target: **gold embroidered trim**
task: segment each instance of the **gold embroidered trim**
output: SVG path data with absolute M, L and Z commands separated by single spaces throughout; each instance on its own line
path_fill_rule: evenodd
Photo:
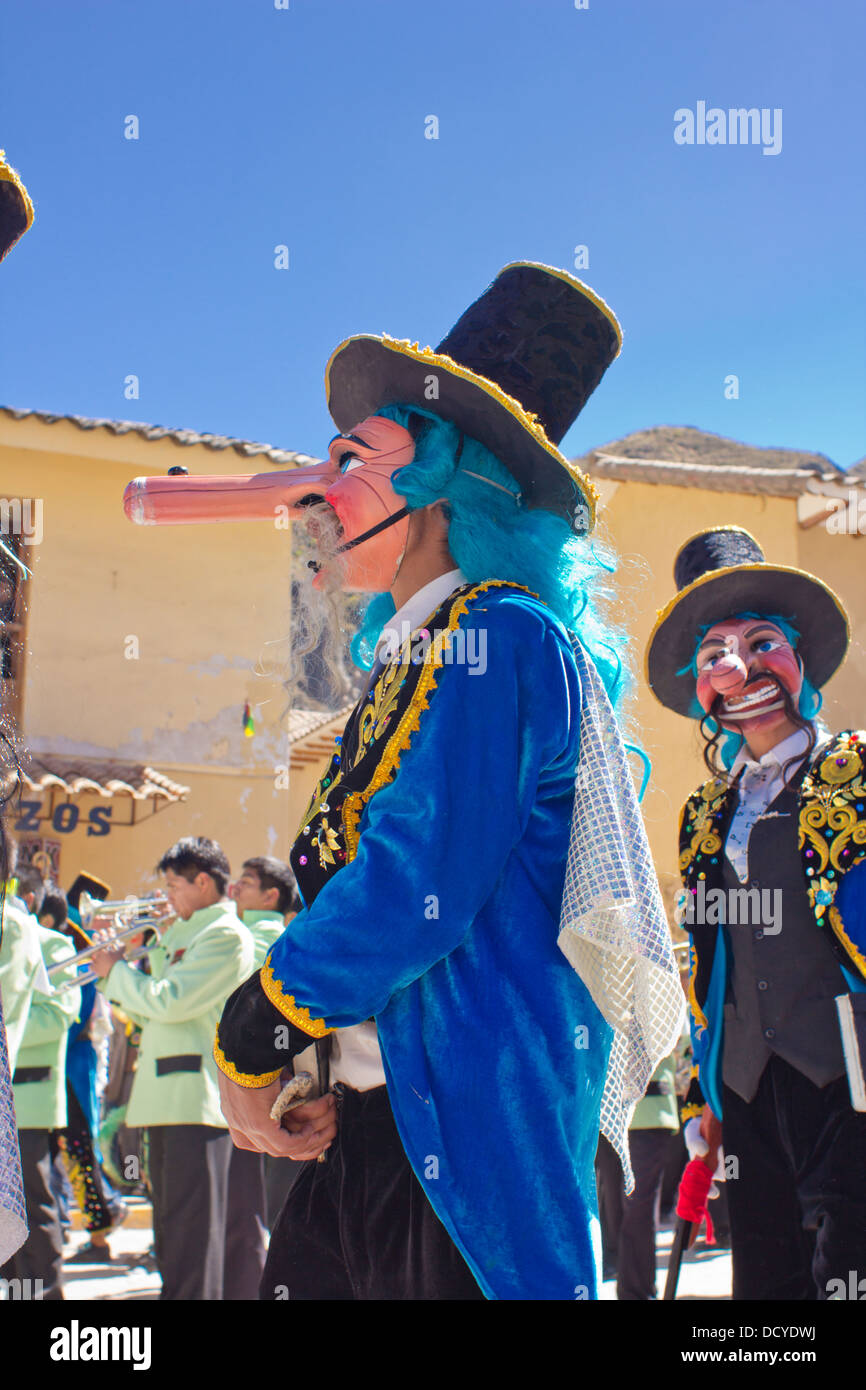
M 824 752 L 820 764 L 808 773 L 803 782 L 798 830 L 798 847 L 801 852 L 808 846 L 818 861 L 814 866 L 815 873 L 808 883 L 808 898 L 817 922 L 821 924 L 825 914 L 832 930 L 848 956 L 866 978 L 866 959 L 846 932 L 841 915 L 834 901 L 840 884 L 846 872 L 866 859 L 866 816 L 858 815 L 854 802 L 866 800 L 866 778 L 863 758 L 866 733 L 852 730 L 847 736 L 847 742 L 834 741 Z M 852 851 L 848 864 L 841 863 L 843 852 Z
M 301 836 L 306 826 L 310 824 L 322 804 L 330 794 L 334 794 L 341 779 L 341 770 L 337 756 L 333 754 L 318 782 L 296 832 L 295 841 Z M 322 785 L 327 777 L 331 777 L 327 786 Z
M 399 766 L 401 754 L 410 746 L 412 735 L 419 729 L 421 712 L 429 708 L 429 695 L 436 685 L 436 673 L 442 660 L 426 662 L 406 710 L 389 739 L 369 785 L 363 791 L 349 793 L 343 802 L 342 813 L 347 855 L 346 862 L 350 862 L 356 855 L 360 836 L 358 824 L 365 805 L 377 790 L 389 782 Z M 467 613 L 470 601 L 492 587 L 506 587 L 528 593 L 535 598 L 539 597 L 524 586 L 505 581 L 492 581 L 481 582 L 455 603 L 450 611 L 447 629 L 439 630 L 445 635 L 437 640 L 441 657 L 441 644 L 457 629 L 460 617 Z
M 370 750 L 371 743 L 376 741 L 377 734 L 383 731 L 388 721 L 396 711 L 415 633 L 421 630 L 420 625 L 409 636 L 375 682 L 362 711 L 358 723 L 358 742 L 352 768 L 358 766 Z
M 441 369 L 450 375 L 471 383 L 495 400 L 497 404 L 506 409 L 551 457 L 559 465 L 563 468 L 577 485 L 588 505 L 590 515 L 587 533 L 594 526 L 600 494 L 592 479 L 563 455 L 549 439 L 538 417 L 528 411 L 496 383 L 458 364 L 449 355 L 436 353 L 430 346 L 423 348 L 407 339 L 397 339 L 386 334 L 380 335 L 361 334 L 352 336 L 341 342 L 331 355 L 326 366 L 325 374 L 326 396 L 330 403 L 330 369 L 337 356 L 351 343 L 359 341 L 371 341 L 380 343 L 392 351 Z M 598 305 L 611 313 L 601 301 L 595 300 Z
M 689 845 L 680 854 L 680 871 L 685 872 L 691 865 L 699 853 L 711 855 L 719 853 L 722 841 L 716 831 L 712 829 L 712 820 L 724 802 L 730 790 L 728 784 L 719 778 L 713 778 L 704 784 L 700 789 L 685 805 L 681 822 L 681 829 L 691 821 L 693 828 Z
M 696 1116 L 702 1115 L 704 1107 L 697 1103 L 691 1103 L 680 1107 L 680 1116 L 683 1123 Z
M 839 787 L 852 782 L 863 769 L 863 762 L 855 746 L 825 756 L 818 769 L 818 776 L 822 782 L 833 787 Z M 855 786 L 863 786 L 861 780 Z
M 697 952 L 692 941 L 689 945 L 689 961 L 690 969 L 688 991 L 688 1002 L 699 1032 L 706 1032 L 708 1025 L 706 1017 L 697 1000 L 695 987 L 697 970 Z M 693 1076 L 697 1076 L 699 1068 L 695 1067 L 691 1070 Z
M 321 1038 L 334 1031 L 325 1024 L 324 1019 L 312 1019 L 308 1008 L 297 1005 L 294 996 L 285 993 L 280 981 L 276 979 L 268 960 L 260 971 L 259 977 L 265 995 L 278 1010 L 301 1030 L 313 1038 Z
M 866 979 L 866 959 L 846 933 L 839 909 L 835 906 L 830 906 L 828 916 L 831 927 L 846 952 L 856 964 Z
M 219 1029 L 217 1028 L 214 1044 L 213 1053 L 214 1059 L 220 1071 L 232 1081 L 245 1088 L 254 1089 L 263 1088 L 271 1084 L 281 1076 L 281 1068 L 274 1072 L 258 1075 L 241 1073 L 226 1058 L 219 1044 Z

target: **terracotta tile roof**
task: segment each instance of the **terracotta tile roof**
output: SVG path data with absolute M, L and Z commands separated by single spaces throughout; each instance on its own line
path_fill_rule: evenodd
M 137 801 L 160 800 L 170 803 L 185 800 L 190 790 L 149 766 L 137 763 L 49 754 L 30 755 L 23 763 L 22 778 L 25 786 L 33 791 L 41 791 L 56 787 L 69 795 L 91 790 L 106 798 L 128 796 Z
M 634 459 L 660 460 L 709 465 L 784 469 L 805 469 L 813 472 L 838 474 L 841 470 L 823 454 L 792 449 L 749 445 L 726 437 L 689 426 L 658 426 L 629 434 L 621 439 L 602 446 L 592 452 Z
M 264 456 L 269 462 L 285 467 L 294 464 L 305 466 L 318 460 L 301 453 L 279 449 L 273 446 L 232 437 L 201 433 L 192 430 L 163 427 L 140 422 L 92 418 L 69 414 L 62 414 L 0 405 L 0 411 L 15 420 L 36 419 L 46 424 L 54 424 L 63 421 L 71 423 L 83 431 L 104 429 L 117 436 L 133 433 L 150 442 L 168 439 L 182 447 L 200 445 L 214 451 L 233 450 L 244 458 Z
M 341 733 L 354 704 L 347 704 L 343 709 L 334 712 L 293 709 L 288 716 L 288 740 L 290 747 L 290 767 L 295 768 L 314 763 L 324 764 L 335 751 L 335 738 Z
M 796 496 L 808 490 L 811 479 L 836 483 L 847 475 L 823 454 L 780 448 L 752 446 L 691 427 L 656 427 L 634 433 L 593 450 L 576 462 L 592 476 L 614 480 L 630 480 L 727 492 L 762 493 L 781 496 Z
M 314 732 L 335 721 L 340 720 L 344 723 L 355 704 L 348 704 L 335 711 L 308 710 L 296 708 L 290 711 L 288 718 L 288 742 L 292 744 L 307 737 Z

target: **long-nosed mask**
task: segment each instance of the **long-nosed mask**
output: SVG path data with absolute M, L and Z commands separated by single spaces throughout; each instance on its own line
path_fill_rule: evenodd
M 392 585 L 406 549 L 409 526 L 407 508 L 390 483 L 393 472 L 413 461 L 414 439 L 402 425 L 375 415 L 330 442 L 328 459 L 310 466 L 249 475 L 182 475 L 134 479 L 124 491 L 124 509 L 128 518 L 139 524 L 181 524 L 274 519 L 284 515 L 309 524 L 315 535 L 319 498 L 333 508 L 342 531 L 333 554 L 324 558 L 326 564 L 337 563 L 340 588 L 381 593 Z M 327 582 L 324 568 L 314 581 L 319 588 Z
M 408 430 L 392 421 L 373 415 L 347 433 L 336 437 L 329 446 L 329 457 L 338 475 L 325 494 L 325 501 L 335 509 L 342 531 L 338 553 L 342 588 L 370 592 L 381 592 L 390 588 L 399 569 L 408 541 L 409 517 L 405 502 L 394 490 L 391 479 L 395 470 L 411 462 L 414 455 L 414 441 Z

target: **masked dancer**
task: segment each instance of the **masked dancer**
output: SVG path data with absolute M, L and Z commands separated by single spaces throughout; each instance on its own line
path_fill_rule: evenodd
M 827 1299 L 866 1261 L 866 1201 L 861 1186 L 866 1154 L 866 1116 L 852 1108 L 835 999 L 866 991 L 866 734 L 846 731 L 832 735 L 819 719 L 822 688 L 844 660 L 849 638 L 846 612 L 830 588 L 809 573 L 768 562 L 753 537 L 737 527 L 718 527 L 690 539 L 675 560 L 676 597 L 663 609 L 650 640 L 647 659 L 648 682 L 663 705 L 699 722 L 710 778 L 685 804 L 680 823 L 683 922 L 691 934 L 691 1005 L 696 1074 L 686 1103 L 687 1137 L 691 1153 L 724 1153 L 717 1176 L 736 1176 L 728 1185 L 735 1299 Z
M 596 1293 L 594 1157 L 600 1121 L 622 1153 L 630 1109 L 677 1035 L 681 993 L 616 713 L 625 683 L 623 633 L 598 605 L 614 562 L 589 539 L 597 508 L 593 485 L 557 446 L 620 348 L 620 331 L 612 312 L 594 293 L 562 271 L 520 262 L 505 268 L 435 350 L 386 337 L 355 336 L 338 347 L 327 367 L 328 404 L 338 429 L 324 464 L 269 480 L 310 524 L 319 546 L 316 585 L 371 595 L 351 648 L 369 680 L 303 817 L 290 857 L 305 904 L 270 951 L 261 970 L 228 1001 L 217 1034 L 223 1105 L 236 1143 L 309 1161 L 272 1235 L 260 1296 L 265 1299 L 583 1299 Z M 289 1113 L 282 1132 L 269 1115 L 291 1057 L 315 1040 L 330 1046 L 329 1092 Z M 130 511 L 165 508 L 173 483 L 197 505 L 184 480 L 166 479 L 127 498 Z M 226 514 L 241 493 L 249 516 L 260 503 L 261 475 L 214 502 L 212 478 L 200 503 Z

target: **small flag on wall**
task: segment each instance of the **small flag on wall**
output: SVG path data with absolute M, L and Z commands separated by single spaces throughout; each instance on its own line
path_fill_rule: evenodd
M 247 701 L 244 706 L 242 726 L 243 726 L 243 732 L 245 737 L 252 737 L 255 733 L 255 726 L 249 703 Z

